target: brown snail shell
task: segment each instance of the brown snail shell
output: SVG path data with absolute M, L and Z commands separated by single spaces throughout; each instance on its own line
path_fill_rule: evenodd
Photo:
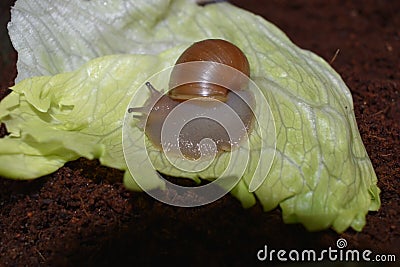
M 248 80 L 243 78 L 243 76 L 233 76 L 229 68 L 219 68 L 220 64 L 228 66 L 243 73 L 248 77 L 250 76 L 250 68 L 248 60 L 242 51 L 235 45 L 227 41 L 219 39 L 207 39 L 193 44 L 183 52 L 174 65 L 190 62 L 201 61 L 210 63 L 208 64 L 194 65 L 189 65 L 185 68 L 174 68 L 171 74 L 169 85 L 169 96 L 174 100 L 182 101 L 197 97 L 210 97 L 221 101 L 226 102 L 229 89 L 234 90 L 239 90 L 244 87 Z M 226 87 L 218 85 L 223 83 Z

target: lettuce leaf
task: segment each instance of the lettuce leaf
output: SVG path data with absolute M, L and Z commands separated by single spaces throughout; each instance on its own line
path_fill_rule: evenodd
M 301 223 L 311 231 L 332 227 L 339 233 L 351 227 L 359 232 L 365 224 L 365 215 L 370 210 L 378 210 L 380 202 L 376 175 L 364 147 L 357 128 L 350 91 L 336 72 L 322 59 L 311 52 L 298 48 L 276 27 L 262 18 L 226 3 L 221 3 L 199 7 L 192 1 L 176 0 L 128 1 L 124 0 L 104 1 L 82 1 L 18 0 L 12 10 L 12 18 L 8 28 L 12 42 L 18 53 L 18 83 L 12 88 L 13 92 L 0 102 L 0 121 L 5 123 L 10 135 L 0 139 L 0 176 L 16 179 L 33 179 L 53 172 L 68 161 L 83 157 L 91 159 L 98 158 L 103 165 L 123 170 L 127 169 L 122 150 L 122 122 L 129 101 L 141 85 L 154 73 L 173 64 L 182 51 L 193 42 L 208 38 L 220 38 L 228 40 L 240 47 L 249 59 L 253 79 L 269 102 L 276 126 L 276 155 L 267 178 L 254 194 L 249 192 L 248 188 L 254 167 L 252 163 L 232 193 L 241 200 L 244 206 L 254 205 L 256 196 L 266 211 L 281 206 L 285 223 Z M 170 175 L 195 178 L 212 176 L 211 171 L 200 174 L 183 174 L 162 164 L 162 153 L 155 150 L 150 154 L 160 171 Z M 124 181 L 128 189 L 139 190 L 127 170 Z

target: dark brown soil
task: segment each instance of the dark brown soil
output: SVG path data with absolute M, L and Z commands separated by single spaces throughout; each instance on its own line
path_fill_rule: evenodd
M 245 211 L 234 197 L 227 196 L 212 204 L 199 208 L 176 208 L 159 203 L 145 194 L 126 191 L 121 184 L 122 172 L 100 166 L 99 162 L 82 159 L 68 164 L 52 175 L 28 182 L 0 179 L 0 266 L 37 266 L 120 265 L 124 263 L 131 265 L 174 263 L 196 266 L 250 266 L 256 264 L 256 252 L 266 244 L 270 249 L 289 248 L 311 248 L 318 249 L 336 248 L 335 242 L 340 236 L 348 240 L 348 249 L 369 249 L 376 253 L 396 254 L 398 263 L 400 259 L 400 92 L 400 1 L 383 0 L 379 1 L 323 1 L 293 0 L 259 1 L 231 1 L 264 17 L 279 26 L 298 46 L 314 51 L 330 62 L 336 51 L 341 50 L 331 65 L 342 75 L 353 94 L 355 111 L 362 138 L 376 171 L 381 189 L 382 206 L 379 211 L 369 213 L 366 226 L 361 233 L 349 230 L 340 235 L 330 230 L 310 234 L 300 225 L 283 225 L 279 208 L 265 214 L 258 205 Z M 12 49 L 5 29 L 12 0 L 3 0 L 0 4 L 1 8 L 0 23 L 0 100 L 8 93 L 7 87 L 12 85 L 16 72 L 15 66 L 16 54 Z M 5 127 L 0 127 L 0 135 L 5 135 Z

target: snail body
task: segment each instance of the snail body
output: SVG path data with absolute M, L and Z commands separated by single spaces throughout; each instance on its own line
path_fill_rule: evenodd
M 184 156 L 191 159 L 197 159 L 201 156 L 200 143 L 203 139 L 208 138 L 213 140 L 218 152 L 229 151 L 238 144 L 250 130 L 254 116 L 250 105 L 255 104 L 251 93 L 245 89 L 250 75 L 249 63 L 245 55 L 239 48 L 227 41 L 216 39 L 208 39 L 193 44 L 178 58 L 170 76 L 168 93 L 164 95 L 158 91 L 147 81 L 146 85 L 152 94 L 143 107 L 137 108 L 130 108 L 127 112 L 138 112 L 144 115 L 135 117 L 140 117 L 145 132 L 150 141 L 157 147 L 161 149 L 169 146 L 171 144 L 162 144 L 161 134 L 164 121 L 171 112 L 183 102 L 188 105 L 194 105 L 192 110 L 200 110 L 197 108 L 212 109 L 218 111 L 218 105 L 226 104 L 234 111 L 243 123 L 242 133 L 238 133 L 236 137 L 229 136 L 223 125 L 209 118 L 203 116 L 201 110 L 194 114 L 193 119 L 187 122 L 180 131 L 178 139 L 179 149 Z M 212 149 L 203 147 L 202 151 Z M 235 120 L 228 123 L 235 124 Z M 179 114 L 175 117 L 184 116 Z

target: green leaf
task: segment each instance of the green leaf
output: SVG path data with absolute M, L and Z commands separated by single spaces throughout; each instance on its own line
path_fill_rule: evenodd
M 321 58 L 296 46 L 275 26 L 259 17 L 226 3 L 198 6 L 191 1 L 132 1 L 80 1 L 18 0 L 13 10 L 9 30 L 11 39 L 18 52 L 18 83 L 12 88 L 13 92 L 0 102 L 0 121 L 6 123 L 10 135 L 0 140 L 0 175 L 16 179 L 33 179 L 55 171 L 66 162 L 80 157 L 97 158 L 106 166 L 126 170 L 122 149 L 122 122 L 129 101 L 139 87 L 154 73 L 172 65 L 183 50 L 195 41 L 210 38 L 220 38 L 228 40 L 240 47 L 249 59 L 252 77 L 268 100 L 276 125 L 276 155 L 266 180 L 255 193 L 266 211 L 281 206 L 285 223 L 301 223 L 311 231 L 332 227 L 340 233 L 350 227 L 360 231 L 365 224 L 366 212 L 379 209 L 380 202 L 376 176 L 357 129 L 350 92 L 338 74 Z M 252 148 L 250 162 L 242 179 L 232 192 L 247 207 L 255 203 L 255 195 L 247 190 L 257 165 L 257 152 L 262 141 L 253 132 L 250 138 Z M 197 174 L 182 173 L 163 164 L 163 155 L 155 149 L 150 155 L 159 170 L 169 175 L 213 179 L 225 166 L 225 154 L 220 156 L 216 167 Z M 127 187 L 135 190 L 139 188 L 127 171 L 124 180 Z
M 99 58 L 91 61 L 75 72 L 64 73 L 53 76 L 43 76 L 27 79 L 19 83 L 12 88 L 13 92 L 0 103 L 0 120 L 6 124 L 8 130 L 11 134 L 0 140 L 0 174 L 11 178 L 22 179 L 36 178 L 55 171 L 66 162 L 81 157 L 85 157 L 91 159 L 98 158 L 104 165 L 120 169 L 126 168 L 121 145 L 121 136 L 122 118 L 132 95 L 138 87 L 146 78 L 148 73 L 162 67 L 164 63 L 154 56 L 136 55 L 117 55 Z

